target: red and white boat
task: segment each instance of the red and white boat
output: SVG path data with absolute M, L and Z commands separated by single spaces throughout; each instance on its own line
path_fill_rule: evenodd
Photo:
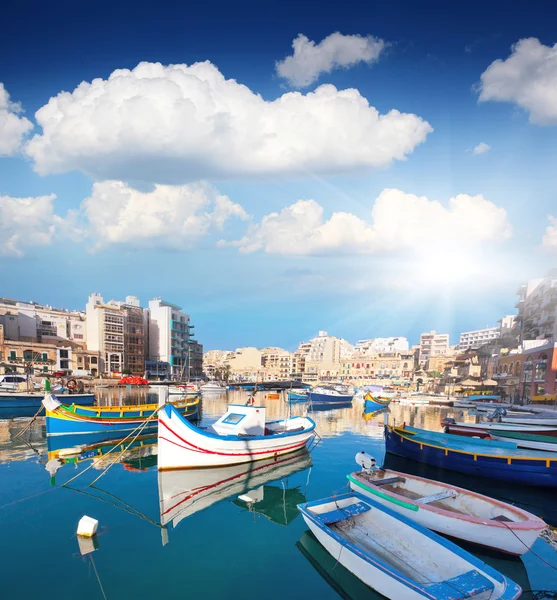
M 538 435 L 553 436 L 557 436 L 557 427 L 528 425 L 515 423 L 502 423 L 494 422 L 472 423 L 457 422 L 453 419 L 444 419 L 441 423 L 446 433 L 463 436 L 485 438 L 489 437 L 492 430 L 503 430 L 516 433 L 526 433 Z
M 158 469 L 165 470 L 223 466 L 237 464 L 272 458 L 298 450 L 306 445 L 314 436 L 315 424 L 313 420 L 307 417 L 293 417 L 283 420 L 265 421 L 265 407 L 233 404 L 229 405 L 227 413 L 209 428 L 203 429 L 193 426 L 170 404 L 166 404 L 159 412 L 158 433 Z
M 375 468 L 375 459 L 361 451 L 356 457 L 356 461 L 363 467 L 362 471 L 348 475 L 351 489 L 371 498 L 398 513 L 436 532 L 511 554 L 522 555 L 528 551 L 546 526 L 545 522 L 538 517 L 517 507 L 465 489 L 444 483 L 400 472 Z

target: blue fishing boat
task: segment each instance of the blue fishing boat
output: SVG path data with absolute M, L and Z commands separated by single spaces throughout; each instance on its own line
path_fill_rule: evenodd
M 410 519 L 377 502 L 358 493 L 349 493 L 302 504 L 298 507 L 311 531 L 328 552 L 342 565 L 372 589 L 393 600 L 453 599 L 482 598 L 513 600 L 519 597 L 522 591 L 518 585 L 474 556 L 448 540 Z
M 288 394 L 288 400 L 290 403 L 307 402 L 309 398 L 308 393 L 303 391 L 297 391 L 289 391 Z
M 62 404 L 57 397 L 49 394 L 44 399 L 46 410 L 46 430 L 47 436 L 51 436 L 117 433 L 124 433 L 133 431 L 143 424 L 146 432 L 151 429 L 157 429 L 158 419 L 153 416 L 159 404 L 150 404 L 127 406 L 86 407 L 74 404 L 70 405 Z M 197 398 L 180 400 L 171 404 L 184 416 L 191 418 L 197 417 L 200 400 Z
M 375 395 L 368 391 L 364 396 L 364 408 L 366 412 L 381 410 L 387 408 L 392 400 L 392 397 L 387 397 Z
M 317 387 L 308 393 L 309 400 L 312 405 L 335 405 L 337 404 L 342 405 L 351 404 L 354 395 L 342 392 L 332 387 Z
M 0 409 L 27 408 L 40 408 L 44 397 L 44 392 L 0 392 Z M 65 402 L 88 406 L 93 406 L 96 396 L 92 393 L 77 393 L 75 394 L 61 394 L 57 397 Z
M 407 426 L 399 427 L 387 426 L 385 432 L 387 452 L 444 469 L 518 484 L 557 488 L 557 453 L 520 449 L 515 443 L 494 441 L 485 439 L 468 438 L 457 435 L 427 431 Z

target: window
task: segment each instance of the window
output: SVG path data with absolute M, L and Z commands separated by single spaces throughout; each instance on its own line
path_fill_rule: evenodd
M 12 350 L 11 349 L 9 357 L 11 361 L 12 360 L 15 360 L 17 357 L 16 351 Z
M 91 364 L 97 364 L 98 360 L 97 361 L 97 357 L 92 356 L 90 360 Z
M 31 350 L 24 350 L 23 353 L 23 359 L 26 361 L 32 361 L 33 359 L 33 351 Z
M 60 358 L 66 359 L 69 358 L 69 351 L 67 350 L 60 350 Z
M 42 361 L 47 361 L 48 359 L 48 354 L 46 353 L 42 353 Z
M 69 361 L 67 360 L 61 360 L 60 363 L 60 368 L 64 370 L 69 369 Z

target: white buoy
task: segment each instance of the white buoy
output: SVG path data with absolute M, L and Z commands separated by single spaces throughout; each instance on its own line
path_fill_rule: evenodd
M 91 537 L 95 535 L 97 531 L 98 526 L 98 522 L 97 520 L 85 515 L 80 520 L 78 524 L 77 531 L 77 535 L 85 537 Z

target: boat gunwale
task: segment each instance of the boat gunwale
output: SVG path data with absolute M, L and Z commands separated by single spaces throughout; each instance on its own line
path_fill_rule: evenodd
M 411 580 L 394 567 L 389 567 L 379 559 L 364 551 L 325 524 L 319 515 L 312 514 L 307 508 L 320 505 L 354 497 L 376 509 L 385 513 L 440 545 L 446 550 L 455 554 L 477 570 L 487 574 L 500 585 L 504 586 L 503 594 L 498 598 L 503 599 L 509 598 L 505 594 L 509 587 L 509 583 L 519 588 L 519 594 L 512 596 L 512 600 L 519 598 L 522 592 L 520 586 L 454 543 L 407 517 L 358 492 L 351 492 L 298 505 L 298 508 L 303 515 L 308 518 L 321 530 L 351 552 L 388 575 L 393 577 L 427 597 L 436 600 L 436 596 L 432 595 L 425 586 Z M 436 583 L 444 583 L 448 580 L 444 580 Z
M 487 454 L 480 452 L 473 452 L 435 445 L 434 443 L 423 441 L 417 441 L 410 436 L 419 435 L 419 432 L 413 432 L 397 427 L 387 425 L 386 427 L 403 439 L 419 445 L 430 447 L 442 450 L 446 452 L 451 452 L 473 456 L 481 456 L 489 458 L 505 459 L 509 461 L 514 461 L 523 460 L 543 462 L 546 464 L 546 469 L 551 467 L 546 463 L 556 463 L 554 466 L 557 466 L 557 457 L 541 456 L 528 457 Z M 444 434 L 448 436 L 452 434 Z M 454 436 L 458 438 L 462 436 Z M 409 434 L 408 436 L 403 434 Z
M 179 411 L 175 407 L 170 404 L 166 404 L 162 412 L 166 414 L 166 419 L 172 420 L 172 416 L 176 416 L 179 422 L 185 425 L 187 429 L 202 436 L 215 440 L 231 442 L 248 442 L 274 439 L 294 436 L 314 432 L 317 424 L 309 417 L 294 416 L 288 419 L 269 421 L 266 424 L 291 421 L 298 419 L 309 421 L 310 427 L 295 431 L 280 432 L 265 436 L 240 436 L 231 434 L 223 435 L 214 434 L 193 425 L 188 420 L 183 418 Z M 163 424 L 175 435 L 176 434 L 163 420 L 158 420 Z M 239 407 L 245 405 L 235 405 Z
M 418 500 L 411 500 L 404 496 L 385 489 L 378 490 L 385 494 L 405 503 L 417 506 L 419 510 L 424 510 L 476 524 L 503 529 L 514 529 L 527 531 L 539 529 L 541 524 L 543 530 L 547 527 L 546 523 L 540 518 L 520 508 L 490 497 L 456 486 L 443 482 L 431 480 L 418 476 L 387 469 L 386 471 L 395 475 L 420 481 L 426 483 L 432 482 L 443 487 L 455 490 L 465 495 L 470 495 L 478 498 L 482 500 L 487 500 L 511 512 L 515 512 L 528 517 L 526 521 L 507 523 L 497 521 L 487 520 L 477 517 L 469 516 L 426 504 L 420 504 Z M 347 476 L 351 482 L 355 478 L 357 484 L 360 483 L 357 476 L 360 472 L 354 472 Z

